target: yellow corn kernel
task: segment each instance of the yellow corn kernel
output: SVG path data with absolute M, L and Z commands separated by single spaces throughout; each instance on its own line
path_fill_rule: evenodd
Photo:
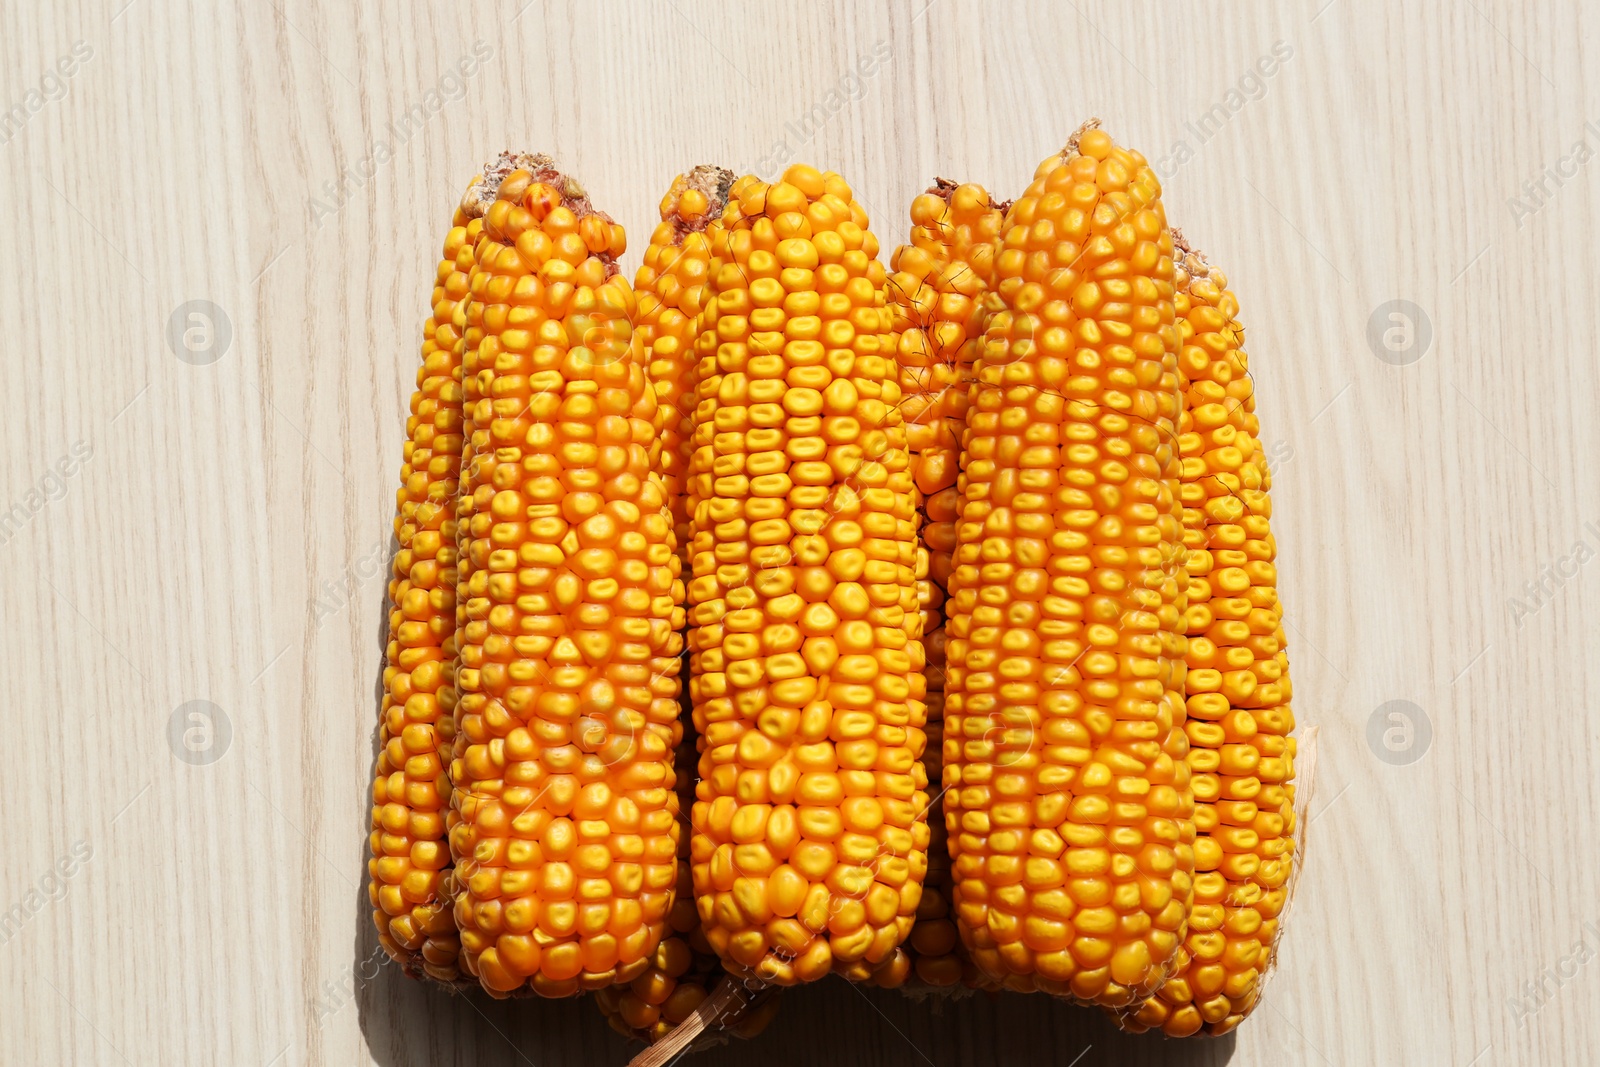
M 983 186 L 940 180 L 912 202 L 910 243 L 899 247 L 891 259 L 886 293 L 891 314 L 896 367 L 902 392 L 900 408 L 905 425 L 919 515 L 919 538 L 916 571 L 918 601 L 923 620 L 927 716 L 923 763 L 930 788 L 928 871 L 914 925 L 906 945 L 909 967 L 883 967 L 872 979 L 880 986 L 894 986 L 902 976 L 916 987 L 946 988 L 956 986 L 998 988 L 961 950 L 951 907 L 952 878 L 941 799 L 947 584 L 954 557 L 959 451 L 975 357 L 984 325 L 984 302 L 993 268 L 994 245 L 1003 220 L 1003 206 L 994 204 Z
M 892 962 L 914 919 L 926 864 L 923 648 L 915 582 L 915 506 L 877 242 L 843 178 L 796 164 L 775 184 L 740 178 L 713 238 L 711 285 L 698 326 L 696 392 L 689 485 L 692 579 L 689 585 L 691 692 L 702 757 L 691 854 L 694 886 L 708 940 L 733 973 L 783 985 L 816 980 L 833 969 L 860 980 Z M 769 806 L 760 842 L 740 840 L 757 826 L 734 815 L 749 806 Z
M 1211 700 L 1206 723 L 1191 722 L 1189 763 L 1208 788 L 1196 791 L 1197 867 L 1190 931 L 1173 978 L 1153 997 L 1113 1017 L 1125 1030 L 1161 1029 L 1170 1036 L 1225 1033 L 1237 1026 L 1256 1004 L 1260 980 L 1272 963 L 1277 923 L 1294 854 L 1293 714 L 1270 527 L 1270 472 L 1261 442 L 1238 305 L 1222 271 L 1212 266 L 1176 233 L 1175 305 L 1184 406 L 1181 421 L 1183 535 L 1188 551 L 1189 679 L 1201 676 Z M 1216 630 L 1211 619 L 1238 613 L 1248 622 L 1243 629 Z M 1250 783 L 1269 779 L 1260 769 L 1271 764 L 1271 786 Z M 1255 789 L 1253 799 L 1233 799 Z
M 457 868 L 456 918 L 463 932 L 463 964 L 493 996 L 529 988 L 542 996 L 563 996 L 635 978 L 650 966 L 673 902 L 677 824 L 672 797 L 674 751 L 677 741 L 682 584 L 658 462 L 656 406 L 633 331 L 634 295 L 615 265 L 626 237 L 548 157 L 505 155 L 491 165 L 469 209 L 484 220 L 467 299 L 463 371 L 467 448 L 458 500 L 457 699 L 450 844 Z
M 452 672 L 455 652 L 456 572 L 456 500 L 463 442 L 461 366 L 464 305 L 482 223 L 458 207 L 445 242 L 432 293 L 430 317 L 424 322 L 422 358 L 410 407 L 394 528 L 399 546 L 389 586 L 390 617 L 378 756 L 373 791 L 370 894 L 381 945 L 410 974 L 453 984 L 460 979 L 458 930 L 450 907 L 452 869 L 446 841 L 451 788 L 447 772 L 454 745 Z M 467 193 L 471 197 L 480 180 L 475 178 Z
M 949 579 L 944 779 L 955 909 L 964 942 L 979 967 L 1006 983 L 1111 1006 L 1142 1000 L 1159 988 L 1184 933 L 1193 869 L 1193 802 L 1185 729 L 1182 547 L 1179 505 L 1177 333 L 1174 322 L 1172 247 L 1155 175 L 1145 160 L 1090 124 L 1037 169 L 1033 183 L 1007 212 L 994 257 L 994 307 L 978 353 L 962 452 L 954 568 Z

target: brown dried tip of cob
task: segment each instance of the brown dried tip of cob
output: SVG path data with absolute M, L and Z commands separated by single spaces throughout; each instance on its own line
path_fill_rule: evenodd
M 951 197 L 960 184 L 953 180 L 940 177 L 936 177 L 933 184 L 924 191 L 928 194 L 936 196 L 948 203 Z M 991 201 L 994 209 L 1003 213 L 1008 210 L 1013 200 Z
M 1204 253 L 1192 247 L 1179 227 L 1170 227 L 1174 246 L 1174 265 L 1176 270 L 1175 287 L 1179 289 L 1186 288 L 1192 277 L 1211 281 L 1221 289 L 1227 289 L 1227 277 L 1209 262 Z M 1242 329 L 1236 327 L 1236 331 L 1242 339 Z
M 680 241 L 690 233 L 703 232 L 713 220 L 720 218 L 727 204 L 735 177 L 732 171 L 715 165 L 699 165 L 675 180 L 662 204 L 662 218 L 673 223 L 675 236 Z M 705 209 L 698 213 L 679 210 L 684 193 L 690 191 L 697 193 L 705 202 Z
M 501 187 L 507 178 L 520 170 L 528 175 L 527 184 L 539 183 L 552 187 L 561 194 L 561 202 L 580 220 L 590 216 L 597 216 L 610 225 L 616 221 L 593 206 L 586 191 L 577 180 L 556 168 L 552 157 L 543 153 L 514 152 L 506 149 L 482 168 L 482 180 L 469 188 L 461 203 L 462 210 L 471 218 L 481 218 L 500 195 Z M 597 254 L 606 264 L 608 278 L 615 275 L 619 269 L 613 256 L 603 252 Z

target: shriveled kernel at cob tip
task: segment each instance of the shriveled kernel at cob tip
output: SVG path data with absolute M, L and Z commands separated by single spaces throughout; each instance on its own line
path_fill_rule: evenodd
M 660 206 L 662 220 L 653 233 L 634 284 L 638 300 L 637 330 L 646 359 L 647 376 L 656 391 L 662 452 L 661 468 L 667 497 L 672 510 L 679 553 L 686 569 L 689 562 L 689 525 L 687 477 L 690 456 L 695 383 L 694 329 L 710 284 L 711 241 L 707 229 L 722 216 L 734 177 L 730 170 L 703 164 L 676 178 Z
M 648 387 L 631 325 L 636 301 L 614 262 L 626 245 L 622 229 L 590 205 L 581 188 L 544 157 L 506 155 L 487 168 L 483 189 L 468 201 L 484 218 L 467 301 L 463 375 L 468 450 L 459 497 L 457 729 L 450 828 L 463 966 L 494 996 L 528 992 L 557 997 L 632 979 L 648 967 L 672 904 L 677 830 L 672 793 L 683 591 L 657 459 L 655 392 Z
M 958 497 L 956 487 L 961 433 L 965 425 L 968 393 L 985 313 L 983 302 L 993 270 L 994 247 L 1003 219 L 1004 205 L 995 205 L 983 186 L 940 180 L 911 204 L 911 242 L 896 249 L 887 286 L 904 420 L 919 512 L 917 587 L 926 650 L 927 738 L 923 761 L 933 800 L 927 819 L 930 829 L 927 876 L 915 923 L 905 947 L 911 961 L 907 980 L 914 986 L 948 988 L 958 985 L 993 986 L 961 949 L 951 909 L 951 869 L 938 784 L 942 776 L 946 586 L 953 563 Z
M 1155 175 L 1140 154 L 1118 147 L 1092 124 L 1077 132 L 1067 150 L 1042 162 L 1031 185 L 1008 211 L 996 260 L 996 307 L 981 348 L 964 437 L 955 569 L 951 572 L 947 651 L 944 794 L 959 929 L 978 966 L 1008 984 L 1115 1006 L 1141 1000 L 1160 987 L 1182 940 L 1193 871 L 1193 800 L 1185 758 L 1182 559 L 1176 430 L 1179 411 L 1171 245 Z
M 452 801 L 447 769 L 453 748 L 454 724 L 446 694 L 455 650 L 456 500 L 462 448 L 461 340 L 465 299 L 481 222 L 458 208 L 445 242 L 424 330 L 421 364 L 407 422 L 395 531 L 399 547 L 389 585 L 390 619 L 378 761 L 373 789 L 369 894 L 382 947 L 413 977 L 427 976 L 446 984 L 459 981 L 459 941 L 450 903 L 450 866 L 445 813 Z
M 693 576 L 690 588 L 692 691 L 701 756 L 691 855 L 697 903 L 707 938 L 733 973 L 785 985 L 815 980 L 833 970 L 863 981 L 892 959 L 915 918 L 926 862 L 923 657 L 915 581 L 915 508 L 884 304 L 884 273 L 866 215 L 840 176 L 796 164 L 775 184 L 741 178 L 714 241 L 713 295 L 701 318 L 690 488 Z
M 1295 851 L 1293 712 L 1270 525 L 1270 471 L 1263 451 L 1236 300 L 1223 273 L 1192 251 L 1176 232 L 1175 308 L 1180 341 L 1179 372 L 1185 398 L 1181 422 L 1183 534 L 1188 553 L 1187 664 L 1188 758 L 1196 801 L 1195 886 L 1186 939 L 1171 977 L 1155 996 L 1113 1015 L 1125 1030 L 1159 1028 L 1170 1036 L 1227 1033 L 1251 1011 L 1272 958 Z

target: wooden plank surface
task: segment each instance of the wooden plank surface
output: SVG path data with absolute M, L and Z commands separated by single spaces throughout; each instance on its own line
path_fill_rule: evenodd
M 976 1064 L 1579 1064 L 1600 1048 L 1600 749 L 1600 568 L 1595 271 L 1600 75 L 1585 59 L 1600 12 L 1570 0 L 1524 8 L 1504 0 L 1418 5 L 1342 0 L 1223 7 L 1129 2 L 717 5 L 709 2 L 388 4 L 293 0 L 184 5 L 172 0 L 9 1 L 0 9 L 0 309 L 10 366 L 0 462 L 0 589 L 11 738 L 0 783 L 0 1064 L 507 1065 L 621 1064 L 630 1052 L 587 1003 L 502 1003 L 433 993 L 376 964 L 362 881 L 393 497 L 418 336 L 442 224 L 477 164 L 507 145 L 552 151 L 633 234 L 632 270 L 671 175 L 707 160 L 774 173 L 796 158 L 841 170 L 868 204 L 886 247 L 904 238 L 909 199 L 936 175 L 981 181 L 1009 196 L 1088 114 L 1158 162 L 1171 217 L 1227 271 L 1242 302 L 1269 449 L 1299 722 L 1323 727 L 1309 860 L 1270 994 L 1234 1039 L 1184 1044 L 1118 1036 L 1093 1013 L 1023 996 L 933 1005 L 831 982 L 789 995 L 767 1035 L 699 1057 L 699 1063 Z

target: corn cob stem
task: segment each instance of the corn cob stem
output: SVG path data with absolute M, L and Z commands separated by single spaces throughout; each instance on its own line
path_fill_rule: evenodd
M 1141 1000 L 1160 986 L 1182 939 L 1193 870 L 1193 823 L 1184 724 L 1181 561 L 1176 434 L 1178 398 L 1170 241 L 1155 176 L 1141 155 L 1118 147 L 1091 121 L 1036 171 L 1035 180 L 1007 214 L 996 262 L 996 307 L 981 350 L 963 447 L 960 515 L 948 632 L 946 808 L 959 928 L 978 966 L 1006 983 L 1114 1006 Z
M 450 841 L 457 868 L 456 910 L 465 966 L 491 994 L 567 995 L 632 979 L 648 967 L 666 921 L 676 878 L 672 759 L 680 730 L 677 720 L 682 587 L 658 461 L 655 394 L 646 382 L 631 323 L 636 301 L 614 262 L 626 246 L 622 228 L 594 209 L 581 188 L 544 157 L 507 154 L 491 165 L 467 210 L 484 218 L 467 308 L 463 375 L 469 451 L 459 495 L 458 691 Z
M 724 975 L 710 995 L 679 1024 L 629 1061 L 628 1067 L 666 1067 L 688 1053 L 702 1050 L 725 1041 L 728 1034 L 741 1038 L 753 1037 L 766 1028 L 776 1011 L 778 989 L 770 987 L 760 988 Z
M 1155 996 L 1113 1015 L 1125 1030 L 1160 1028 L 1170 1036 L 1225 1033 L 1238 1025 L 1257 1003 L 1261 978 L 1271 965 L 1295 853 L 1294 719 L 1274 561 L 1276 545 L 1271 532 L 1271 476 L 1262 446 L 1236 299 L 1224 275 L 1173 231 L 1178 254 L 1175 307 L 1181 347 L 1178 367 L 1185 400 L 1181 423 L 1183 534 L 1187 552 L 1187 755 L 1196 801 L 1195 886 L 1186 939 L 1170 979 Z
M 394 529 L 399 547 L 388 592 L 391 608 L 378 757 L 373 792 L 369 893 L 382 947 L 411 975 L 453 984 L 459 980 L 459 940 L 449 901 L 451 874 L 445 815 L 452 799 L 447 770 L 453 748 L 454 725 L 446 695 L 454 652 L 456 499 L 462 448 L 461 344 L 465 299 L 481 223 L 457 208 L 438 268 L 411 407 Z

